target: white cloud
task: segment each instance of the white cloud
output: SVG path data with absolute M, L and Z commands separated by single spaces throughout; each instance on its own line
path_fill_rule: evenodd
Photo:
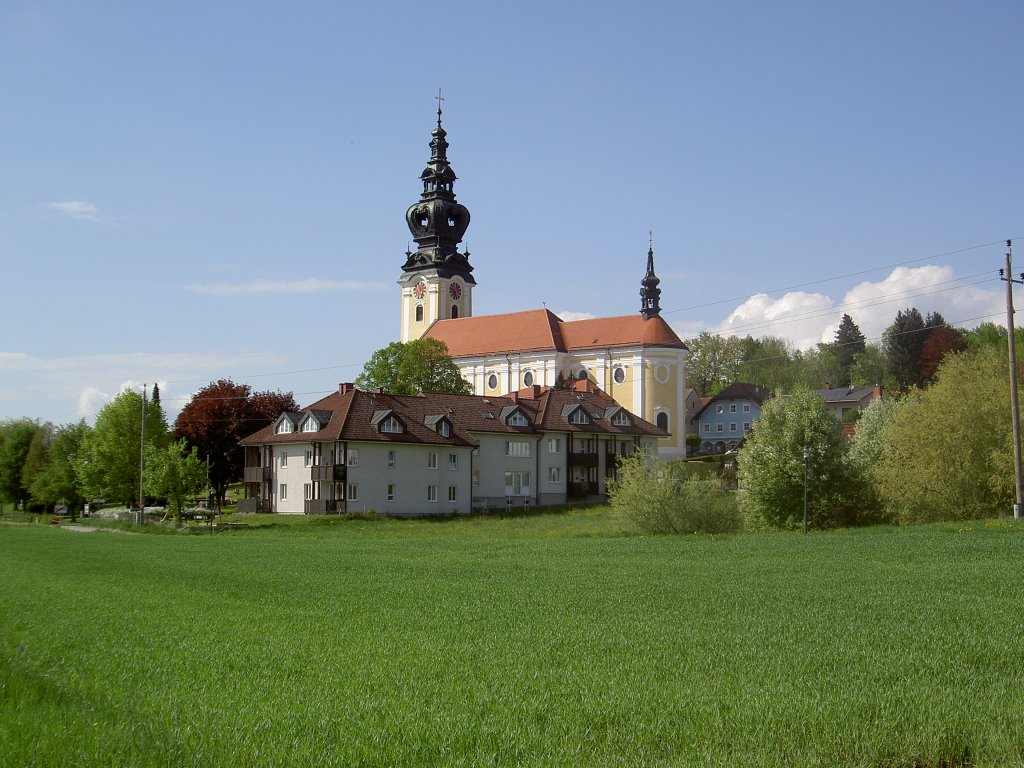
M 938 310 L 951 325 L 972 327 L 986 320 L 998 322 L 1005 309 L 1004 292 L 999 289 L 985 290 L 957 279 L 953 269 L 948 266 L 929 265 L 915 268 L 897 267 L 881 282 L 863 282 L 848 291 L 843 298 L 843 311 L 851 315 L 867 338 L 876 340 L 893 321 L 898 311 L 914 306 L 924 315 Z
M 596 315 L 587 312 L 566 311 L 553 313 L 563 321 L 568 322 L 582 320 L 594 319 Z
M 832 319 L 834 313 L 832 299 L 820 293 L 790 292 L 776 299 L 764 294 L 757 294 L 749 298 L 732 312 L 716 330 L 720 334 L 758 337 L 777 336 L 787 338 L 800 348 L 813 347 L 821 338 L 822 326 Z
M 309 278 L 302 280 L 291 281 L 277 280 L 255 280 L 238 283 L 222 283 L 200 284 L 185 286 L 185 290 L 191 293 L 223 296 L 238 295 L 303 294 L 337 291 L 381 290 L 386 287 L 384 283 L 346 280 L 324 280 L 316 278 Z
M 73 219 L 89 221 L 99 221 L 100 217 L 98 207 L 91 203 L 84 201 L 47 202 L 43 207 L 56 212 Z
M 713 331 L 726 335 L 779 336 L 789 340 L 802 350 L 814 347 L 817 343 L 832 341 L 843 313 L 850 314 L 868 340 L 878 341 L 899 310 L 915 306 L 924 315 L 937 311 L 952 325 L 970 327 L 987 320 L 1000 322 L 1004 308 L 1003 290 L 998 289 L 986 290 L 957 278 L 950 266 L 927 265 L 913 268 L 897 267 L 882 281 L 860 283 L 846 292 L 839 303 L 820 293 L 789 292 L 776 299 L 764 294 L 754 295 L 741 304 Z M 676 329 L 683 328 L 688 336 L 694 336 L 707 325 L 687 322 Z

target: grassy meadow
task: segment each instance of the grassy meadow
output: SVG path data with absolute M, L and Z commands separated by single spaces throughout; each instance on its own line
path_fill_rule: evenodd
M 0 766 L 437 765 L 1007 766 L 1024 764 L 1024 526 L 1008 521 L 799 534 L 675 537 L 634 535 L 600 509 L 559 515 L 430 521 L 340 521 L 255 527 L 211 535 L 83 534 L 40 525 L 0 525 Z

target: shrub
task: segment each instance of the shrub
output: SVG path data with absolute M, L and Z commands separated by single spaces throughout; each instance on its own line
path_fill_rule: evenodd
M 642 450 L 622 460 L 619 467 L 619 480 L 609 482 L 609 499 L 614 514 L 633 523 L 642 530 L 653 533 L 725 533 L 739 531 L 742 526 L 735 495 L 721 489 L 720 481 L 716 478 L 704 476 L 687 476 L 687 466 L 683 464 L 663 464 L 650 452 Z

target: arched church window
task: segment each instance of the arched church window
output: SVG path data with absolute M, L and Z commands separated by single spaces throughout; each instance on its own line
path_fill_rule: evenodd
M 417 304 L 415 311 L 415 322 L 422 322 L 424 314 L 424 309 L 422 304 Z
M 616 367 L 613 372 L 613 379 L 615 383 L 620 384 L 624 383 L 626 377 L 624 369 L 621 367 Z
M 662 411 L 657 414 L 656 419 L 656 426 L 664 430 L 668 431 L 669 425 L 669 418 L 666 412 Z
M 523 385 L 530 388 L 534 383 L 534 375 L 532 371 L 526 371 L 523 376 Z
M 496 374 L 492 373 L 488 376 L 487 385 L 489 389 L 496 389 L 498 385 L 498 379 Z
M 459 311 L 458 306 L 452 306 L 451 309 L 451 319 L 455 319 L 459 317 Z

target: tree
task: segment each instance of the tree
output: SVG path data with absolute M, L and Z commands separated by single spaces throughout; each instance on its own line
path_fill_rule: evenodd
M 48 461 L 43 469 L 36 475 L 31 484 L 30 491 L 33 500 L 44 505 L 65 503 L 74 521 L 76 512 L 84 504 L 85 498 L 82 493 L 75 467 L 80 458 L 84 439 L 90 429 L 82 419 L 79 423 L 62 425 L 53 430 L 49 445 Z
M 19 419 L 0 424 L 0 432 L 3 438 L 0 442 L 0 500 L 14 503 L 15 507 L 25 508 L 29 493 L 24 474 L 25 464 L 34 438 L 40 427 L 37 422 L 27 419 Z
M 176 520 L 181 523 L 183 510 L 187 500 L 200 492 L 205 485 L 206 471 L 205 463 L 201 461 L 195 447 L 189 448 L 185 440 L 181 439 L 161 448 L 151 444 L 146 446 L 146 464 L 145 487 L 146 493 L 154 497 L 166 500 L 167 506 L 174 515 Z
M 879 398 L 874 400 L 862 411 L 858 420 L 855 433 L 848 450 L 847 460 L 854 476 L 861 484 L 862 492 L 861 497 L 862 511 L 867 515 L 874 516 L 879 521 L 891 522 L 895 519 L 893 514 L 887 511 L 875 485 L 871 480 L 874 468 L 887 457 L 891 447 L 886 432 L 903 401 L 890 398 Z
M 291 393 L 266 391 L 253 393 L 248 385 L 235 383 L 228 379 L 221 379 L 200 389 L 184 407 L 175 422 L 174 436 L 179 439 L 183 438 L 196 447 L 202 460 L 209 459 L 209 479 L 218 507 L 222 503 L 229 483 L 242 479 L 244 453 L 238 441 L 270 424 L 283 411 L 297 411 L 299 407 Z
M 439 392 L 459 394 L 470 394 L 471 389 L 450 357 L 445 343 L 437 339 L 425 338 L 404 343 L 394 342 L 374 353 L 355 382 L 356 386 L 364 390 L 382 389 L 389 394 L 402 395 L 413 395 L 423 392 Z
M 852 382 L 852 368 L 856 357 L 864 352 L 866 348 L 866 341 L 862 332 L 849 314 L 843 314 L 840 324 L 836 332 L 833 347 L 838 365 L 845 375 L 842 381 L 836 384 L 848 384 Z
M 31 488 L 34 481 L 46 467 L 49 462 L 49 451 L 53 428 L 51 423 L 47 422 L 36 427 L 24 463 L 22 474 L 22 483 L 29 497 L 29 507 L 32 511 L 39 512 L 45 511 L 45 505 L 32 498 Z
M 948 356 L 939 367 L 934 385 L 910 394 L 895 412 L 884 433 L 886 448 L 870 472 L 878 492 L 890 512 L 903 522 L 968 519 L 996 515 L 999 510 L 1009 510 L 1013 502 L 1012 436 L 1007 365 L 1003 351 L 993 347 L 982 347 L 977 350 Z
M 609 482 L 608 493 L 613 514 L 631 521 L 642 530 L 652 533 L 724 533 L 738 531 L 741 527 L 741 520 L 733 494 L 722 489 L 719 479 L 704 477 L 685 477 L 685 464 L 662 464 L 650 450 L 642 450 L 620 459 L 617 480 Z
M 756 339 L 749 335 L 738 340 L 739 360 L 735 381 L 739 381 L 756 384 L 772 389 L 790 389 L 797 379 L 798 373 L 794 360 L 794 347 L 789 341 L 781 337 L 767 336 Z
M 86 498 L 106 498 L 130 505 L 138 499 L 143 395 L 127 389 L 99 411 L 94 428 L 85 435 L 76 470 Z M 145 432 L 146 443 L 159 447 L 166 446 L 168 438 L 165 418 L 158 404 L 146 401 Z
M 905 389 L 916 386 L 921 386 L 923 382 L 920 366 L 921 349 L 927 336 L 925 322 L 918 310 L 912 307 L 898 312 L 893 323 L 883 333 L 883 347 L 890 369 L 896 380 L 898 388 Z
M 776 527 L 795 528 L 802 524 L 804 489 L 804 446 L 811 450 L 807 462 L 809 519 L 814 527 L 830 527 L 860 523 L 857 506 L 858 489 L 845 461 L 847 445 L 839 424 L 826 412 L 824 402 L 807 388 L 799 388 L 790 396 L 776 395 L 765 404 L 739 454 L 739 470 L 743 485 L 740 502 L 749 513 Z
M 857 355 L 853 362 L 851 370 L 852 383 L 856 386 L 872 386 L 876 384 L 884 385 L 886 389 L 896 388 L 895 379 L 888 376 L 887 361 L 880 345 L 871 343 L 866 345 L 864 351 Z
M 696 337 L 686 341 L 689 352 L 687 360 L 687 377 L 692 386 L 704 396 L 712 396 L 737 380 L 740 356 L 739 341 L 734 337 L 724 337 L 704 331 Z
M 927 383 L 933 382 L 939 366 L 948 354 L 964 350 L 964 331 L 945 325 L 931 327 L 921 349 L 920 358 L 920 370 L 923 381 Z

